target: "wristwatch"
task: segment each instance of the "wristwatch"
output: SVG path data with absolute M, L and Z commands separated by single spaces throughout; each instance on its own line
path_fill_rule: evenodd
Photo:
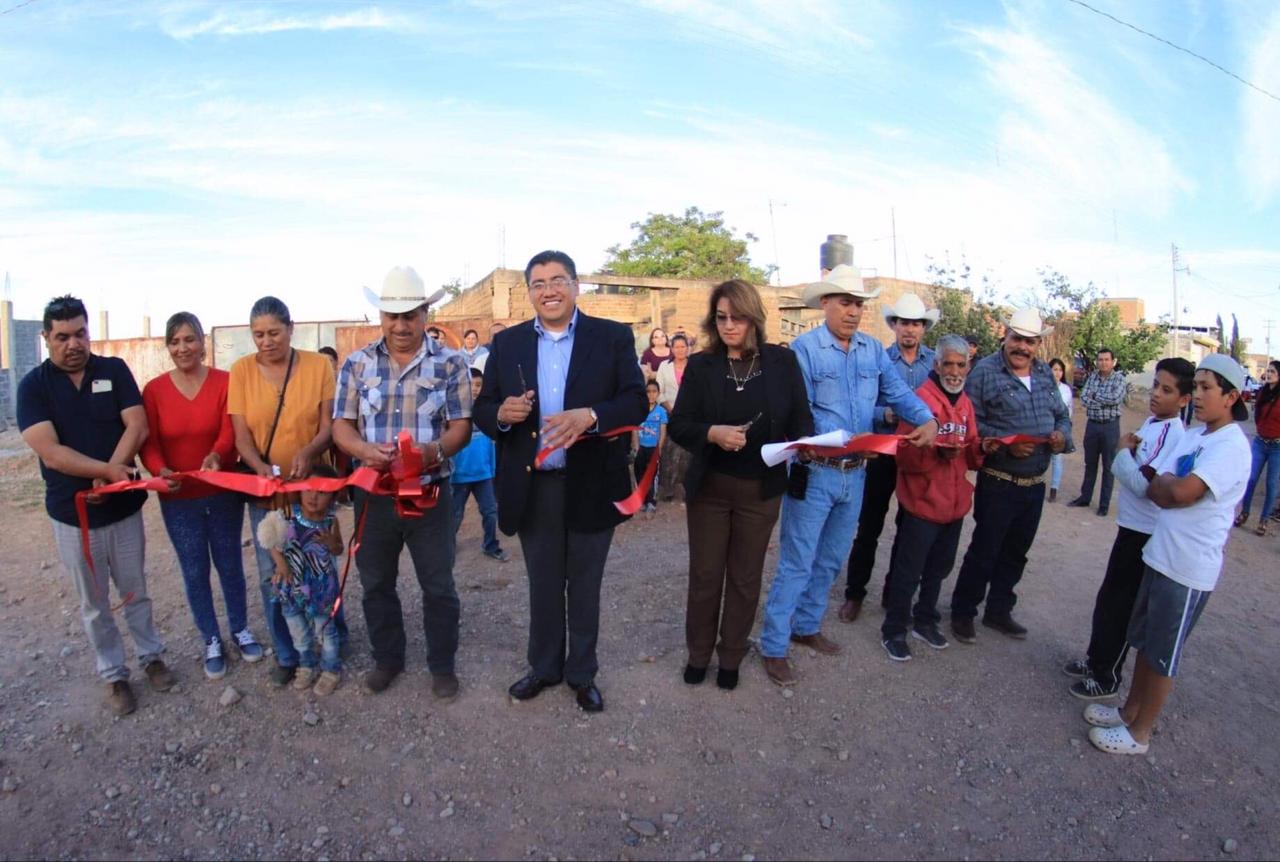
M 588 411 L 592 421 L 592 425 L 587 430 L 593 432 L 599 430 L 599 421 L 598 416 L 594 410 L 595 409 L 589 407 Z

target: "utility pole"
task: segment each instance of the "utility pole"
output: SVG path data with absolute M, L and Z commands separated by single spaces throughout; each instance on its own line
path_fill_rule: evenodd
M 774 258 L 774 274 L 777 285 L 781 286 L 780 264 L 778 250 L 778 246 L 776 224 L 774 214 L 774 209 L 775 201 L 770 197 L 768 204 L 773 242 Z M 786 204 L 782 202 L 777 202 L 779 206 L 785 206 Z
M 893 275 L 896 280 L 898 277 L 897 265 L 898 259 L 897 254 L 896 231 L 896 216 L 894 208 L 891 207 L 891 230 L 893 245 Z
M 1266 330 L 1266 339 L 1265 337 L 1266 351 L 1268 361 L 1270 361 L 1272 355 L 1271 350 L 1271 332 L 1274 322 L 1272 319 L 1266 319 L 1264 322 Z
M 1172 276 L 1174 311 L 1173 325 L 1174 335 L 1174 356 L 1180 356 L 1180 306 L 1178 301 L 1176 276 L 1179 271 L 1189 272 L 1189 267 L 1180 265 L 1179 251 L 1176 244 L 1171 244 Z

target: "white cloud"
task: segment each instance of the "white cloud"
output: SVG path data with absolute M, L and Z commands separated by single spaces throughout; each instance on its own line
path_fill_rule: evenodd
M 875 43 L 861 28 L 853 26 L 852 17 L 868 19 L 885 14 L 878 4 L 865 3 L 854 7 L 836 0 L 792 0 L 784 3 L 765 0 L 635 0 L 640 7 L 662 14 L 674 22 L 680 35 L 702 41 L 721 41 L 726 38 L 764 53 L 789 65 L 818 65 L 829 67 L 838 63 L 844 51 L 870 49 Z
M 339 14 L 316 14 L 282 15 L 278 8 L 254 8 L 235 4 L 225 6 L 213 13 L 194 21 L 186 14 L 162 20 L 162 30 L 171 37 L 180 40 L 188 40 L 203 36 L 235 36 L 264 35 L 294 31 L 312 31 L 327 32 L 358 29 L 375 30 L 404 30 L 413 28 L 413 22 L 404 16 L 388 15 L 375 6 L 368 7 Z
M 1240 97 L 1243 128 L 1238 163 L 1246 187 L 1252 190 L 1252 204 L 1259 209 L 1273 202 L 1280 191 L 1280 103 L 1250 88 L 1242 88 Z M 1280 93 L 1280 9 L 1277 9 L 1253 46 L 1245 77 L 1273 93 Z
M 1105 211 L 1122 201 L 1129 209 L 1156 216 L 1168 213 L 1179 193 L 1191 191 L 1194 183 L 1177 167 L 1161 135 L 1132 120 L 1130 112 L 1113 103 L 1073 69 L 1068 58 L 1031 33 L 1015 30 L 970 30 L 995 92 L 1005 101 L 997 135 L 1003 164 L 1028 192 L 1075 200 L 1077 208 Z

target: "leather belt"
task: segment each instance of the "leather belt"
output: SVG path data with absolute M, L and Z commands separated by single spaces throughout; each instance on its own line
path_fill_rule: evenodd
M 859 468 L 865 465 L 865 458 L 860 455 L 852 455 L 841 458 L 834 458 L 815 456 L 810 459 L 808 463 L 812 465 L 820 466 L 838 470 L 845 472 Z
M 1043 484 L 1046 480 L 1045 474 L 1043 473 L 1037 476 L 1027 477 L 1017 476 L 1001 471 L 990 468 L 983 467 L 980 472 L 1001 481 L 1008 482 L 1020 487 L 1032 487 Z
M 1259 435 L 1259 436 L 1256 438 L 1265 444 L 1263 445 L 1272 446 L 1280 444 L 1280 438 L 1266 438 Z

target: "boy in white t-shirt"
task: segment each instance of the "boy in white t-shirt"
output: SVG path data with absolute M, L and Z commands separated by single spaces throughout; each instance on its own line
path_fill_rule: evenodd
M 1138 652 L 1129 697 L 1122 708 L 1092 704 L 1085 709 L 1084 718 L 1093 728 L 1088 735 L 1092 744 L 1106 753 L 1140 755 L 1148 751 L 1152 730 L 1173 687 L 1185 641 L 1199 617 L 1221 573 L 1224 546 L 1249 477 L 1250 445 L 1237 423 L 1249 416 L 1241 399 L 1246 372 L 1225 354 L 1211 354 L 1200 363 L 1195 376 L 1194 411 L 1203 425 L 1185 433 L 1170 468 L 1150 481 L 1146 496 L 1161 509 L 1153 535 L 1142 552 L 1146 568 L 1128 631 L 1129 642 Z M 1113 466 L 1118 477 L 1138 469 L 1131 453 L 1121 452 Z
M 1196 367 L 1189 361 L 1180 357 L 1163 359 L 1157 364 L 1149 403 L 1151 414 L 1137 432 L 1121 438 L 1119 451 L 1130 451 L 1138 469 L 1132 471 L 1119 483 L 1117 533 L 1095 602 L 1087 658 L 1070 661 L 1062 670 L 1077 681 L 1070 685 L 1070 694 L 1085 700 L 1100 700 L 1117 695 L 1128 650 L 1127 629 L 1144 572 L 1142 552 L 1154 530 L 1160 508 L 1146 497 L 1149 480 L 1167 469 L 1185 431 L 1179 414 L 1190 401 Z

